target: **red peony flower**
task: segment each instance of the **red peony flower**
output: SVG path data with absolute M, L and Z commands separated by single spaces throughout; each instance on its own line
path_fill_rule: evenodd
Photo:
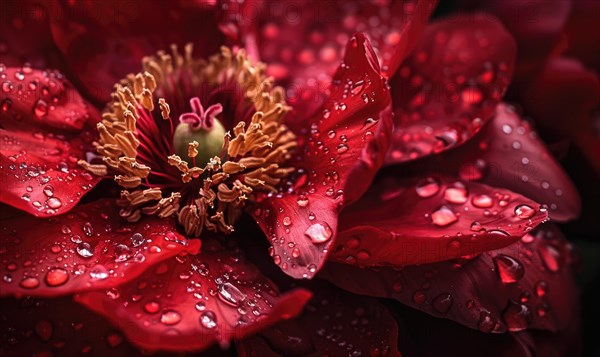
M 8 3 L 0 37 L 7 43 L 0 70 L 1 104 L 2 245 L 0 251 L 2 311 L 2 354 L 136 354 L 156 351 L 222 353 L 233 339 L 240 356 L 302 355 L 361 356 L 437 355 L 453 351 L 472 356 L 491 345 L 497 355 L 568 354 L 578 349 L 578 303 L 571 267 L 577 261 L 571 246 L 548 218 L 563 222 L 579 215 L 577 191 L 530 126 L 511 105 L 501 102 L 515 65 L 515 41 L 498 20 L 481 14 L 428 22 L 435 2 L 273 2 L 183 2 L 174 3 Z M 30 27 L 44 36 L 32 38 Z

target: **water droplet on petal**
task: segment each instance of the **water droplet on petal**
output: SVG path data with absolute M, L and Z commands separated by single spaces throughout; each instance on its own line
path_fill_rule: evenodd
M 239 290 L 236 286 L 228 282 L 224 282 L 226 283 L 218 284 L 217 289 L 219 294 L 219 298 L 226 303 L 233 306 L 239 306 L 240 302 L 244 301 L 246 299 L 246 295 Z
M 483 194 L 479 194 L 481 195 L 477 195 L 473 196 L 472 201 L 473 206 L 480 208 L 489 208 L 493 206 L 493 200 L 490 196 Z
M 524 273 L 524 268 L 522 264 L 516 259 L 512 257 L 505 255 L 499 255 L 493 258 L 493 259 L 497 272 L 502 282 L 506 284 L 510 283 L 514 283 L 518 281 L 523 277 Z
M 19 285 L 23 288 L 26 289 L 34 289 L 38 287 L 39 285 L 40 284 L 38 279 L 33 277 L 27 277 L 22 280 Z
M 552 272 L 558 272 L 560 269 L 562 261 L 562 257 L 560 251 L 554 246 L 550 244 L 541 244 L 539 247 L 539 254 L 545 267 Z
M 457 204 L 462 204 L 466 202 L 468 198 L 468 193 L 466 188 L 463 184 L 459 183 L 455 183 L 454 186 L 446 188 L 444 195 L 445 200 L 450 203 Z
M 211 311 L 206 311 L 201 314 L 200 318 L 200 322 L 203 327 L 210 329 L 215 328 L 217 325 L 217 318 L 215 314 Z
M 90 269 L 89 274 L 91 278 L 99 280 L 103 280 L 107 278 L 108 278 L 109 274 L 106 268 L 102 265 L 96 265 Z
M 321 223 L 316 223 L 308 227 L 304 234 L 315 244 L 318 244 L 326 242 L 330 239 L 333 233 L 329 225 L 325 222 Z
M 534 216 L 536 212 L 533 208 L 528 205 L 524 204 L 523 204 L 516 206 L 514 210 L 516 216 L 521 219 L 528 219 Z
M 301 207 L 306 207 L 308 205 L 309 201 L 307 197 L 303 195 L 300 195 L 297 201 L 297 204 Z
M 178 324 L 181 320 L 181 316 L 177 311 L 171 310 L 167 310 L 162 313 L 160 320 L 161 322 L 162 323 L 166 325 L 174 325 Z
M 529 309 L 526 305 L 518 303 L 511 301 L 503 313 L 503 317 L 507 325 L 509 331 L 515 332 L 525 330 L 531 323 L 532 317 Z
M 136 233 L 132 235 L 130 239 L 131 239 L 132 244 L 134 247 L 138 247 L 144 244 L 145 243 L 145 239 L 143 235 L 139 233 Z
M 458 217 L 451 209 L 446 206 L 441 206 L 440 208 L 431 214 L 432 222 L 436 225 L 442 227 L 447 226 L 457 221 L 458 221 Z
M 435 298 L 432 303 L 434 309 L 440 313 L 444 314 L 448 312 L 452 306 L 453 304 L 453 297 L 448 293 L 442 293 Z
M 90 243 L 86 242 L 79 242 L 81 243 L 77 244 L 76 250 L 79 255 L 84 258 L 89 258 L 93 256 L 94 255 L 94 251 Z
M 37 118 L 42 118 L 47 115 L 48 111 L 48 107 L 47 103 L 43 100 L 40 99 L 35 103 L 34 108 L 34 113 Z
M 536 295 L 539 297 L 543 297 L 546 295 L 548 288 L 548 284 L 544 281 L 538 281 L 540 282 L 536 283 L 535 288 Z
M 65 269 L 61 268 L 51 268 L 47 273 L 45 279 L 46 284 L 49 286 L 54 287 L 62 285 L 66 283 L 69 277 L 68 273 Z
M 438 193 L 440 189 L 440 185 L 439 181 L 434 178 L 430 177 L 419 182 L 416 187 L 416 191 L 419 196 L 425 198 L 430 197 Z
M 48 207 L 52 209 L 57 209 L 61 207 L 62 206 L 62 202 L 59 198 L 53 197 L 52 197 L 48 199 L 46 203 L 47 203 Z

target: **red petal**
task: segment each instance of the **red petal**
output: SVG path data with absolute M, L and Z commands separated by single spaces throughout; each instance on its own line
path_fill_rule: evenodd
M 267 73 L 286 85 L 288 102 L 295 107 L 298 116 L 301 120 L 312 114 L 328 98 L 327 90 L 343 52 L 343 48 L 352 34 L 358 31 L 364 32 L 372 42 L 375 50 L 379 55 L 384 72 L 390 75 L 394 73 L 399 64 L 414 46 L 429 17 L 437 1 L 422 0 L 414 2 L 399 1 L 387 2 L 337 2 L 333 1 L 301 2 L 294 1 L 268 2 L 266 6 L 249 13 L 262 22 L 256 21 L 258 29 L 246 37 L 246 43 L 259 43 L 260 59 L 269 64 Z
M 500 22 L 483 15 L 472 15 L 467 18 L 459 17 L 439 22 L 428 27 L 412 55 L 392 80 L 392 92 L 396 117 L 393 145 L 387 159 L 390 164 L 407 161 L 442 151 L 461 144 L 475 134 L 492 115 L 510 81 L 515 55 L 515 45 L 513 39 Z
M 341 216 L 337 247 L 330 259 L 351 264 L 368 265 L 394 265 L 419 264 L 450 259 L 500 248 L 511 244 L 547 218 L 545 211 L 540 210 L 536 203 L 510 191 L 473 183 L 467 183 L 445 178 L 430 177 L 415 183 L 407 184 L 391 178 L 375 183 L 372 190 L 360 201 L 349 207 Z
M 188 351 L 204 349 L 217 342 L 226 347 L 231 339 L 242 338 L 282 319 L 288 319 L 299 313 L 311 294 L 305 290 L 298 289 L 281 296 L 272 283 L 253 266 L 243 260 L 238 251 L 229 251 L 218 245 L 215 240 L 204 243 L 202 254 L 195 256 L 178 256 L 160 264 L 137 279 L 112 290 L 91 292 L 79 295 L 77 301 L 103 315 L 121 329 L 133 343 L 143 348 L 154 350 Z
M 49 11 L 59 15 L 51 20 L 51 30 L 56 44 L 63 53 L 73 72 L 83 84 L 91 96 L 102 101 L 108 100 L 114 84 L 118 82 L 128 74 L 138 72 L 141 68 L 141 59 L 160 50 L 169 50 L 171 44 L 182 46 L 190 42 L 195 44 L 194 56 L 205 57 L 217 53 L 223 42 L 223 37 L 218 27 L 214 6 L 191 4 L 186 7 L 186 1 L 174 3 L 124 3 L 120 1 L 99 2 L 76 2 L 72 4 L 53 4 L 47 6 Z
M 459 148 L 407 165 L 400 166 L 394 170 L 403 175 L 414 175 L 441 174 L 459 177 L 465 180 L 479 181 L 492 186 L 509 189 L 547 206 L 551 218 L 560 221 L 572 219 L 578 216 L 580 209 L 580 200 L 574 185 L 534 132 L 528 122 L 521 120 L 512 107 L 502 104 L 496 108 L 496 116 L 475 138 Z
M 306 307 L 303 313 L 296 319 L 280 323 L 258 335 L 245 339 L 237 344 L 239 355 L 243 357 L 256 356 L 266 357 L 273 356 L 401 356 L 397 350 L 398 330 L 395 319 L 382 304 L 375 299 L 348 294 L 323 283 L 314 284 L 316 295 Z
M 600 81 L 597 73 L 585 68 L 576 60 L 565 58 L 557 58 L 548 61 L 537 78 L 523 95 L 522 100 L 526 113 L 534 117 L 542 133 L 561 138 L 566 137 L 572 139 L 596 170 L 600 175 L 600 141 L 591 120 L 591 114 L 600 102 Z
M 97 134 L 83 125 L 96 119 L 96 113 L 92 108 L 88 109 L 83 99 L 59 72 L 34 70 L 28 67 L 3 69 L 1 72 L 9 78 L 3 82 L 0 94 L 0 131 L 3 141 L 0 151 L 0 173 L 5 181 L 0 190 L 1 201 L 37 216 L 44 217 L 66 212 L 75 206 L 82 196 L 99 182 L 98 178 L 78 166 L 77 161 L 85 158 L 86 153 L 93 151 L 91 145 Z
M 539 70 L 541 65 L 555 50 L 565 25 L 570 15 L 572 0 L 558 0 L 549 2 L 543 1 L 501 1 L 487 1 L 483 3 L 482 10 L 498 17 L 514 37 L 517 43 L 518 51 L 518 56 L 515 73 L 515 82 L 512 87 L 520 87 L 527 86 Z M 586 36 L 587 36 L 591 29 L 587 28 Z
M 35 219 L 27 216 L 2 222 L 2 233 L 6 238 L 0 250 L 0 273 L 3 277 L 0 292 L 0 296 L 13 295 L 56 296 L 94 289 L 113 287 L 134 278 L 142 273 L 149 266 L 185 251 L 198 252 L 200 240 L 187 240 L 178 234 L 168 220 L 146 218 L 135 224 L 128 224 L 121 219 L 113 200 L 102 200 L 94 203 L 78 207 L 72 213 L 51 219 Z
M 588 66 L 592 66 L 599 70 L 600 68 L 600 54 L 596 47 L 600 40 L 600 25 L 597 20 L 600 15 L 600 3 L 595 1 L 578 0 L 580 1 L 573 1 L 571 11 L 564 29 L 568 43 L 567 55 L 576 57 Z
M 20 68 L 11 67 L 7 68 L 0 66 L 0 72 L 3 77 L 0 95 L 0 124 L 3 129 L 11 131 L 16 130 L 32 130 L 32 126 L 50 129 L 82 129 L 89 117 L 85 102 L 79 94 L 60 72 L 48 70 L 35 70 L 27 66 Z
M 322 265 L 335 239 L 337 224 L 337 214 L 341 206 L 357 199 L 368 187 L 375 173 L 382 164 L 388 143 L 391 121 L 389 114 L 389 93 L 379 70 L 377 59 L 365 35 L 357 34 L 348 44 L 343 66 L 336 73 L 331 95 L 318 115 L 310 119 L 309 133 L 299 135 L 305 139 L 301 156 L 293 165 L 298 168 L 299 177 L 292 193 L 268 196 L 251 212 L 273 245 L 273 259 L 288 274 L 297 278 L 310 278 Z
M 2 321 L 0 325 L 0 335 L 3 339 L 0 343 L 0 356 L 51 356 L 55 355 L 70 356 L 82 355 L 93 356 L 139 356 L 143 355 L 127 342 L 121 333 L 116 330 L 102 318 L 73 302 L 71 297 L 66 297 L 55 299 L 39 300 L 28 297 L 22 300 L 10 299 L 2 299 L 0 314 Z
M 542 329 L 555 331 L 567 328 L 578 317 L 577 290 L 569 264 L 570 248 L 565 239 L 555 227 L 546 225 L 534 233 L 525 235 L 520 241 L 505 248 L 466 259 L 416 266 L 408 266 L 402 269 L 386 268 L 359 269 L 344 265 L 332 264 L 323 271 L 324 276 L 339 286 L 356 293 L 397 299 L 407 305 L 435 316 L 448 318 L 472 328 L 477 328 L 484 332 L 520 331 L 526 328 Z

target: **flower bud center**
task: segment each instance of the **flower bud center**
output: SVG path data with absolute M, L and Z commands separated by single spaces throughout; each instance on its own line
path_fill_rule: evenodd
M 179 118 L 180 123 L 178 124 L 174 133 L 173 140 L 175 154 L 184 159 L 193 167 L 196 166 L 202 167 L 207 163 L 215 156 L 220 156 L 223 150 L 224 137 L 226 130 L 216 116 L 221 113 L 223 109 L 221 104 L 215 104 L 205 109 L 198 98 L 194 97 L 190 101 L 192 112 L 182 114 Z

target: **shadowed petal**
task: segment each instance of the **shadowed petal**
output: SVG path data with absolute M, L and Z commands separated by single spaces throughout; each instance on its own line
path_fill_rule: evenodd
M 141 274 L 152 264 L 169 258 L 182 252 L 198 252 L 200 245 L 200 240 L 187 240 L 176 232 L 173 222 L 154 218 L 145 218 L 134 224 L 126 223 L 120 216 L 113 200 L 101 200 L 77 208 L 68 214 L 49 219 L 37 219 L 26 216 L 2 221 L 3 244 L 0 248 L 0 274 L 4 277 L 0 284 L 0 295 L 25 296 L 56 296 L 89 290 L 114 287 L 132 279 Z
M 368 187 L 375 173 L 381 165 L 388 145 L 391 122 L 389 110 L 389 94 L 376 57 L 365 35 L 357 34 L 349 41 L 343 63 L 336 74 L 329 98 L 319 113 L 308 121 L 308 133 L 300 133 L 302 147 L 293 165 L 298 169 L 294 187 L 289 192 L 263 197 L 251 212 L 273 245 L 273 259 L 288 274 L 297 278 L 311 278 L 324 262 L 335 239 L 337 224 L 337 213 L 342 206 L 356 200 Z
M 513 39 L 498 20 L 485 15 L 472 15 L 468 17 L 451 18 L 432 24 L 427 28 L 415 50 L 391 81 L 395 118 L 394 140 L 387 159 L 386 164 L 403 162 L 443 151 L 461 144 L 478 132 L 484 123 L 492 117 L 496 106 L 503 95 L 511 78 L 516 49 Z
M 450 259 L 500 248 L 513 243 L 536 226 L 547 219 L 547 212 L 534 202 L 510 191 L 458 180 L 433 176 L 422 179 L 417 182 L 386 177 L 374 183 L 373 188 L 359 201 L 346 209 L 341 215 L 336 249 L 330 259 L 340 262 L 364 266 L 373 265 L 395 265 L 420 264 Z
M 519 331 L 529 328 L 557 331 L 565 329 L 578 318 L 577 291 L 570 265 L 570 247 L 560 232 L 553 225 L 545 225 L 533 233 L 525 235 L 521 240 L 505 248 L 462 259 L 418 266 L 407 266 L 401 269 L 387 268 L 375 268 L 361 269 L 338 264 L 328 265 L 322 275 L 337 285 L 355 293 L 396 299 L 407 305 L 438 317 L 448 318 L 472 328 L 487 332 Z
M 257 335 L 244 340 L 237 344 L 238 352 L 242 357 L 259 356 L 263 357 L 276 356 L 401 356 L 397 350 L 398 330 L 395 319 L 382 304 L 371 298 L 351 295 L 321 282 L 313 284 L 315 296 L 306 307 L 304 312 L 296 319 L 280 323 L 269 329 Z
M 202 254 L 195 256 L 178 256 L 155 266 L 134 281 L 121 285 L 115 290 L 91 292 L 78 295 L 75 300 L 103 315 L 121 329 L 132 342 L 140 347 L 152 350 L 187 351 L 204 349 L 215 343 L 226 346 L 231 339 L 239 339 L 256 332 L 282 319 L 289 319 L 299 313 L 311 294 L 304 289 L 297 289 L 283 295 L 279 293 L 274 285 L 253 266 L 245 261 L 239 251 L 229 251 L 212 240 L 204 244 Z
M 560 165 L 552 156 L 529 123 L 521 119 L 511 106 L 501 104 L 496 109 L 495 117 L 471 141 L 456 149 L 405 165 L 392 168 L 389 174 L 414 175 L 434 175 L 439 174 L 459 177 L 464 180 L 479 181 L 488 185 L 509 189 L 547 206 L 551 218 L 560 221 L 570 220 L 578 216 L 580 211 L 580 199 L 575 187 Z

